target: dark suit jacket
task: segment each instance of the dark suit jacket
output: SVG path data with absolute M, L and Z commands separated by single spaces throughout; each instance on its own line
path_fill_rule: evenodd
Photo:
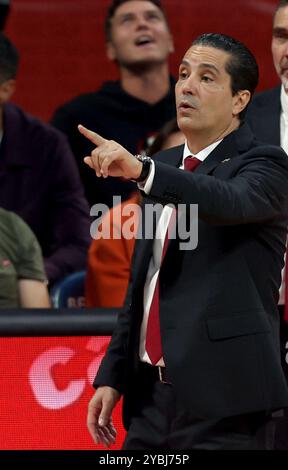
M 281 103 L 280 101 L 281 85 L 258 94 L 254 97 L 251 103 L 249 104 L 246 115 L 246 120 L 251 128 L 256 138 L 261 141 L 270 144 L 280 146 L 280 125 Z
M 216 418 L 263 410 L 277 409 L 288 405 L 288 392 L 280 363 L 277 301 L 285 246 L 288 192 L 288 159 L 280 148 L 261 145 L 255 141 L 248 126 L 244 125 L 224 139 L 193 174 L 178 169 L 183 151 L 183 145 L 158 154 L 155 165 L 155 177 L 149 197 L 144 202 L 199 204 L 199 239 L 197 248 L 192 251 L 179 251 L 179 239 L 171 240 L 160 272 L 160 317 L 164 359 L 170 377 L 182 406 L 199 417 Z M 139 332 L 143 311 L 143 289 L 152 248 L 153 240 L 139 240 L 134 256 L 131 285 L 131 303 L 119 316 L 118 325 L 93 385 L 109 385 L 124 393 L 124 423 L 128 426 L 131 407 L 137 398 L 137 381 L 135 377 L 138 360 Z
M 15 212 L 24 219 L 34 232 L 41 246 L 45 260 L 45 266 L 48 278 L 52 283 L 71 272 L 84 269 L 86 265 L 87 251 L 90 243 L 88 205 L 85 199 L 78 172 L 73 156 L 66 139 L 59 131 L 24 112 L 13 104 L 5 104 L 3 117 L 4 133 L 0 148 L 0 205 L 4 208 Z

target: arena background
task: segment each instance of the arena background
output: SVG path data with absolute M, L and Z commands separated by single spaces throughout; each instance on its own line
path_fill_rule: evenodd
M 63 335 L 57 329 L 59 315 L 63 318 L 63 312 L 48 315 L 47 328 L 37 332 L 33 322 L 43 323 L 43 314 L 39 313 L 32 318 L 23 313 L 9 312 L 0 313 L 0 363 L 1 367 L 0 388 L 1 411 L 0 428 L 0 446 L 1 450 L 22 449 L 91 449 L 95 448 L 86 428 L 86 410 L 88 401 L 92 393 L 91 382 L 107 345 L 109 337 L 100 334 L 94 324 L 86 323 L 87 331 L 84 335 L 77 326 L 69 336 L 69 325 Z M 110 0 L 12 0 L 10 13 L 5 31 L 17 46 L 21 55 L 21 64 L 14 102 L 36 116 L 48 121 L 56 107 L 80 93 L 97 89 L 105 79 L 117 79 L 117 68 L 106 60 L 103 34 L 104 16 Z M 270 51 L 272 17 L 277 0 L 162 0 L 167 11 L 175 41 L 176 51 L 171 58 L 171 71 L 176 77 L 179 61 L 193 38 L 203 32 L 220 32 L 232 35 L 246 43 L 256 56 L 260 67 L 260 82 L 258 91 L 274 86 L 277 82 Z M 287 327 L 282 327 L 282 364 L 287 368 L 288 356 L 288 338 Z M 120 448 L 124 437 L 120 414 L 120 406 L 115 413 L 116 426 L 119 433 L 114 449 Z M 83 317 L 83 311 L 77 310 L 75 314 Z M 26 331 L 26 325 L 30 325 L 30 331 Z M 57 328 L 51 334 L 51 326 Z M 16 332 L 10 326 L 16 325 Z
M 117 68 L 106 60 L 103 29 L 105 13 L 110 0 L 11 0 L 11 12 L 5 30 L 17 46 L 21 55 L 21 64 L 17 90 L 14 101 L 28 111 L 48 121 L 55 108 L 62 103 L 80 93 L 97 89 L 104 80 L 117 78 Z M 171 70 L 176 77 L 180 59 L 194 37 L 202 32 L 220 32 L 232 35 L 247 44 L 257 57 L 260 68 L 260 81 L 259 90 L 274 86 L 277 82 L 271 57 L 270 46 L 272 17 L 277 0 L 191 0 L 163 0 L 163 4 L 166 8 L 175 40 L 175 52 L 171 58 Z

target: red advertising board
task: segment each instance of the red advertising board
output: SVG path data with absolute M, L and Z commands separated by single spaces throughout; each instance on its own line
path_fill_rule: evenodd
M 86 427 L 87 405 L 93 393 L 92 382 L 110 339 L 109 337 L 16 337 L 0 339 L 0 446 L 0 450 L 78 450 L 105 449 L 100 446 L 96 447 L 91 438 Z M 111 449 L 120 449 L 125 435 L 122 425 L 120 402 L 113 415 L 114 424 L 118 432 L 116 443 Z

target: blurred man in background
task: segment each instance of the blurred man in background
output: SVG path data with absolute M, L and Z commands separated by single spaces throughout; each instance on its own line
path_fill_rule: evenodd
M 288 153 L 288 0 L 281 0 L 278 4 L 275 11 L 273 20 L 272 41 L 271 45 L 274 67 L 282 84 L 256 95 L 248 109 L 247 118 L 249 124 L 257 138 L 262 141 L 270 144 L 279 145 Z M 282 280 L 278 305 L 282 322 L 280 331 L 281 335 L 282 357 L 284 370 L 288 381 L 287 349 L 288 331 L 287 325 L 288 319 L 288 276 L 287 251 L 286 256 L 285 266 L 282 271 Z M 280 449 L 288 450 L 288 415 L 277 427 L 276 445 Z
M 75 161 L 65 137 L 59 131 L 35 118 L 9 102 L 16 88 L 16 80 L 19 58 L 16 48 L 4 34 L 0 32 L 0 205 L 4 208 L 15 212 L 22 217 L 34 232 L 41 246 L 45 262 L 46 274 L 50 283 L 57 281 L 69 273 L 86 268 L 87 249 L 90 243 L 88 208 Z
M 104 182 L 95 179 L 83 163 L 83 156 L 91 153 L 92 145 L 78 133 L 77 126 L 80 122 L 87 127 L 99 133 L 108 139 L 112 139 L 122 144 L 133 153 L 139 153 L 149 145 L 149 141 L 166 122 L 175 116 L 174 79 L 169 75 L 168 60 L 169 56 L 174 50 L 173 41 L 166 16 L 159 0 L 113 0 L 109 8 L 105 24 L 106 48 L 108 59 L 115 62 L 119 68 L 120 80 L 105 82 L 100 90 L 79 96 L 57 110 L 53 116 L 52 123 L 67 135 L 78 165 L 89 205 L 101 202 L 111 206 L 113 195 L 120 195 L 125 200 L 135 188 L 135 184 L 119 179 L 109 179 Z

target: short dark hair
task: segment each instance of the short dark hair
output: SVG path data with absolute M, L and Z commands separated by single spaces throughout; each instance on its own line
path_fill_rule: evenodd
M 9 1 L 5 2 L 1 1 L 0 4 L 0 31 L 3 31 L 5 27 L 7 19 L 9 15 L 10 11 L 10 6 Z
M 112 20 L 118 7 L 127 2 L 133 0 L 113 0 L 108 8 L 108 9 L 105 21 L 105 36 L 106 42 L 110 42 L 111 40 L 111 26 Z M 146 0 L 158 7 L 162 12 L 168 25 L 167 15 L 166 14 L 161 3 L 161 0 Z
M 8 38 L 0 31 L 0 84 L 10 79 L 14 79 L 17 73 L 19 62 L 19 56 L 18 52 L 16 48 Z
M 284 8 L 282 7 L 288 6 L 288 0 L 280 0 L 276 7 L 274 14 L 275 17 L 275 15 L 279 9 Z
M 277 5 L 275 11 L 274 9 L 273 22 L 274 24 L 275 17 L 278 11 L 283 8 L 287 6 L 288 6 L 288 0 L 280 0 L 280 1 Z
M 231 78 L 231 84 L 232 94 L 234 95 L 241 90 L 247 90 L 251 92 L 251 98 L 258 84 L 259 74 L 258 65 L 254 56 L 250 50 L 242 43 L 234 38 L 230 37 L 230 36 L 218 33 L 207 33 L 199 36 L 193 41 L 192 46 L 199 45 L 216 48 L 228 52 L 231 57 L 226 64 L 226 70 Z M 248 106 L 240 113 L 239 117 L 242 119 Z

